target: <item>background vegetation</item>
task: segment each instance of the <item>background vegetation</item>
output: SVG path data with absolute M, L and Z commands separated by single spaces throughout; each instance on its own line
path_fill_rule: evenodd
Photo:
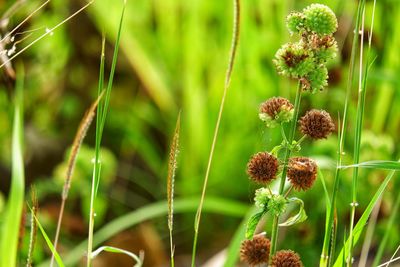
M 147 213 L 139 214 L 138 224 L 112 236 L 107 242 L 134 252 L 145 249 L 145 266 L 167 266 L 169 254 L 167 219 L 165 212 L 148 220 L 146 216 L 161 207 L 153 204 L 166 199 L 166 182 L 169 147 L 178 114 L 181 110 L 181 142 L 175 188 L 178 211 L 180 199 L 187 198 L 194 203 L 193 208 L 184 208 L 175 217 L 176 266 L 189 266 L 194 216 L 202 185 L 223 86 L 230 45 L 232 22 L 232 1 L 137 0 L 128 1 L 120 46 L 120 51 L 108 117 L 104 131 L 102 177 L 96 204 L 96 231 L 109 222 L 139 208 L 148 207 Z M 117 31 L 121 8 L 119 1 L 104 0 L 95 2 L 86 10 L 22 54 L 16 61 L 22 63 L 25 69 L 24 102 L 26 196 L 29 200 L 30 185 L 34 183 L 39 200 L 39 218 L 50 237 L 54 236 L 68 152 L 84 112 L 96 98 L 102 33 L 106 33 L 106 73 L 111 66 L 112 50 Z M 272 60 L 277 49 L 290 38 L 285 27 L 285 17 L 292 10 L 300 10 L 313 1 L 243 0 L 240 44 L 230 90 L 227 98 L 206 197 L 226 210 L 204 213 L 199 236 L 198 261 L 203 263 L 228 246 L 250 204 L 256 185 L 249 183 L 245 170 L 249 157 L 256 152 L 271 149 L 280 137 L 279 129 L 267 130 L 258 118 L 258 104 L 272 96 L 294 97 L 296 85 L 277 75 Z M 377 56 L 369 76 L 361 154 L 361 161 L 380 159 L 397 160 L 399 156 L 400 126 L 400 81 L 397 74 L 400 70 L 400 29 L 396 21 L 400 16 L 400 1 L 383 0 L 377 2 L 373 40 L 373 52 Z M 82 240 L 86 239 L 95 138 L 95 127 L 91 127 L 78 158 L 61 234 L 60 245 L 61 256 L 68 257 Z M 356 1 L 318 1 L 330 6 L 339 18 L 339 29 L 336 36 L 341 53 L 329 69 L 330 80 L 328 89 L 312 97 L 305 95 L 301 113 L 310 107 L 326 109 L 336 118 L 343 109 Z M 312 190 L 303 196 L 309 219 L 286 232 L 281 231 L 279 246 L 295 249 L 301 255 L 305 266 L 315 266 L 319 261 L 324 232 L 325 206 L 322 185 L 318 181 Z M 0 91 L 0 219 L 11 181 L 11 147 L 14 86 L 3 70 Z M 82 1 L 53 0 L 25 25 L 23 31 L 35 29 L 31 34 L 16 35 L 18 39 L 27 38 L 16 46 L 17 51 L 86 3 Z M 318 160 L 330 191 L 335 164 L 337 138 L 335 134 L 327 140 L 304 144 L 302 154 Z M 371 248 L 373 255 L 381 240 L 399 192 L 399 180 L 395 178 L 384 195 Z M 359 210 L 360 214 L 387 173 L 382 171 L 361 170 L 359 182 Z M 348 224 L 351 189 L 351 172 L 344 171 L 338 198 L 339 245 Z M 356 92 L 354 88 L 349 113 L 349 130 L 346 138 L 344 163 L 351 163 L 356 109 Z M 3 30 L 7 32 L 40 5 L 40 1 L 28 1 L 20 7 Z M 108 255 L 98 258 L 95 266 L 128 266 L 133 262 L 125 256 Z M 400 229 L 396 223 L 391 230 L 385 255 L 390 257 L 399 244 Z M 33 257 L 35 263 L 43 262 L 51 254 L 40 237 Z M 24 263 L 29 236 L 25 234 L 25 244 L 21 243 L 20 264 Z M 370 23 L 372 2 L 367 1 L 366 29 Z M 0 2 L 0 10 L 6 11 L 13 1 Z M 357 246 L 356 260 L 362 246 Z

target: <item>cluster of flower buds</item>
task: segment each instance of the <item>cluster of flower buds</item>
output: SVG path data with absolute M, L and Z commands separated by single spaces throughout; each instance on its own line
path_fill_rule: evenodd
M 304 90 L 308 90 L 314 93 L 315 92 L 322 89 L 327 86 L 328 72 L 326 65 L 327 61 L 336 57 L 338 46 L 332 34 L 337 30 L 338 25 L 336 17 L 333 11 L 327 6 L 320 4 L 312 4 L 300 12 L 294 12 L 288 15 L 287 20 L 287 28 L 291 34 L 297 33 L 302 38 L 297 42 L 284 44 L 277 52 L 275 56 L 274 63 L 279 73 L 288 77 L 299 80 Z

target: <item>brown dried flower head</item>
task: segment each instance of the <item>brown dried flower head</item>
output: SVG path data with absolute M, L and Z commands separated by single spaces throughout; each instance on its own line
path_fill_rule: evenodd
M 289 250 L 281 250 L 276 253 L 272 259 L 271 266 L 274 267 L 303 267 L 301 260 L 299 255 L 293 251 Z
M 328 112 L 321 110 L 312 109 L 305 114 L 300 120 L 300 129 L 302 133 L 314 139 L 322 139 L 326 138 L 335 130 L 335 126 Z
M 251 266 L 255 266 L 263 263 L 267 263 L 268 261 L 270 250 L 270 240 L 263 235 L 254 236 L 252 240 L 246 240 L 242 242 L 240 252 L 240 256 L 241 260 Z
M 268 114 L 271 118 L 275 118 L 281 111 L 282 109 L 291 110 L 294 108 L 293 106 L 288 99 L 281 97 L 273 97 L 261 104 L 260 109 L 260 113 L 264 113 Z
M 293 186 L 297 190 L 303 190 L 305 191 L 312 187 L 313 184 L 316 179 L 317 173 L 317 165 L 315 161 L 309 158 L 303 157 L 296 157 L 289 159 L 287 174 L 289 180 Z
M 247 168 L 247 172 L 251 179 L 256 182 L 263 184 L 271 182 L 275 178 L 278 171 L 279 163 L 276 157 L 266 152 L 260 152 L 252 156 L 252 157 L 248 163 Z

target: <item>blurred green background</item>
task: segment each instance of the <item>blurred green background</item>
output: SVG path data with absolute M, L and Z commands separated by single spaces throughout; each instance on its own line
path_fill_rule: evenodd
M 104 137 L 102 180 L 97 201 L 96 229 L 123 214 L 166 198 L 166 178 L 169 147 L 178 113 L 182 111 L 181 143 L 175 189 L 177 198 L 199 196 L 201 190 L 224 82 L 232 31 L 232 1 L 168 0 L 128 0 L 121 40 L 121 48 Z M 68 152 L 81 118 L 96 96 L 102 32 L 106 34 L 106 73 L 110 67 L 114 42 L 123 1 L 97 0 L 86 10 L 30 48 L 13 62 L 23 64 L 25 71 L 25 158 L 28 200 L 31 183 L 35 185 L 39 197 L 40 219 L 51 237 L 54 233 Z M 277 75 L 272 60 L 277 49 L 291 38 L 285 28 L 285 17 L 291 10 L 300 10 L 314 1 L 242 0 L 241 36 L 230 89 L 227 98 L 209 181 L 207 195 L 238 201 L 250 207 L 256 185 L 249 182 L 245 171 L 248 158 L 257 151 L 269 150 L 280 142 L 279 129 L 267 129 L 258 118 L 258 105 L 271 96 L 283 96 L 294 100 L 296 84 Z M 400 0 L 382 0 L 377 3 L 372 44 L 376 59 L 370 72 L 362 146 L 361 161 L 380 159 L 397 160 L 399 154 L 400 128 L 400 55 L 400 30 L 397 21 L 400 16 Z M 330 84 L 326 90 L 315 95 L 305 94 L 300 114 L 311 108 L 322 108 L 330 112 L 336 120 L 343 111 L 356 1 L 318 1 L 330 6 L 338 15 L 339 29 L 336 36 L 341 53 L 329 67 Z M 95 132 L 93 126 L 89 131 L 79 156 L 61 234 L 60 250 L 64 256 L 86 237 Z M 281 232 L 279 247 L 299 251 L 305 266 L 317 266 L 322 245 L 325 219 L 325 204 L 321 182 L 317 182 L 311 191 L 297 195 L 304 199 L 309 220 Z M 146 251 L 145 266 L 168 266 L 169 244 L 166 215 L 143 223 L 111 238 L 108 243 L 137 252 L 142 248 Z M 0 90 L 0 213 L 10 185 L 11 132 L 14 88 L 13 82 L 2 69 Z M 228 246 L 236 229 L 242 222 L 242 218 L 207 213 L 202 217 L 198 255 L 199 263 L 203 263 Z M 36 30 L 31 33 L 15 35 L 16 40 L 26 39 L 16 45 L 16 51 L 84 5 L 85 1 L 53 0 L 18 31 Z M 301 154 L 317 159 L 331 191 L 336 152 L 337 134 L 326 140 L 304 143 Z M 174 239 L 176 246 L 177 266 L 188 266 L 193 236 L 194 211 L 175 216 Z M 372 255 L 380 241 L 397 194 L 400 182 L 395 178 L 384 196 L 372 245 Z M 346 171 L 342 178 L 338 207 L 338 244 L 342 243 L 343 232 L 348 229 L 351 173 Z M 359 182 L 359 215 L 364 208 L 387 172 L 362 170 Z M 2 28 L 3 36 L 40 5 L 40 1 L 27 1 L 21 5 Z M 346 138 L 344 162 L 351 163 L 357 88 L 355 82 L 350 106 L 350 120 Z M 94 266 L 130 266 L 131 261 L 123 256 L 107 255 L 99 259 Z M 399 243 L 400 230 L 398 224 L 392 231 L 387 253 L 389 257 Z M 41 262 L 50 255 L 43 240 L 39 239 L 34 262 Z M 366 26 L 371 24 L 372 1 L 367 1 Z M 3 14 L 15 1 L 0 1 Z M 23 265 L 27 248 L 22 244 L 20 261 Z

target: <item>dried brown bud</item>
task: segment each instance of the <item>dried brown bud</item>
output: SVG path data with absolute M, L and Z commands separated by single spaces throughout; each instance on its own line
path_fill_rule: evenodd
M 260 109 L 260 113 L 264 113 L 268 114 L 273 120 L 282 110 L 283 109 L 287 110 L 291 110 L 294 108 L 293 106 L 288 99 L 281 97 L 273 97 L 261 104 Z
M 315 161 L 309 158 L 303 157 L 295 157 L 290 159 L 289 160 L 287 174 L 288 178 L 293 186 L 297 190 L 306 190 L 312 187 L 313 184 L 316 179 L 317 173 L 317 165 Z
M 263 263 L 267 263 L 268 261 L 270 250 L 270 240 L 263 235 L 254 236 L 252 240 L 246 240 L 242 242 L 240 251 L 240 255 L 241 261 L 245 262 L 251 266 L 255 266 Z
M 264 152 L 260 152 L 252 156 L 252 157 L 248 163 L 247 168 L 247 172 L 250 177 L 254 181 L 258 183 L 262 183 L 262 184 L 271 182 L 276 176 L 278 169 L 279 164 L 277 158 L 271 154 Z
M 303 267 L 301 260 L 299 255 L 293 251 L 289 250 L 281 250 L 276 253 L 272 259 L 271 266 L 274 267 Z
M 314 109 L 307 112 L 300 120 L 300 129 L 302 133 L 314 139 L 323 139 L 328 137 L 334 130 L 335 126 L 328 112 L 322 110 L 318 110 Z

